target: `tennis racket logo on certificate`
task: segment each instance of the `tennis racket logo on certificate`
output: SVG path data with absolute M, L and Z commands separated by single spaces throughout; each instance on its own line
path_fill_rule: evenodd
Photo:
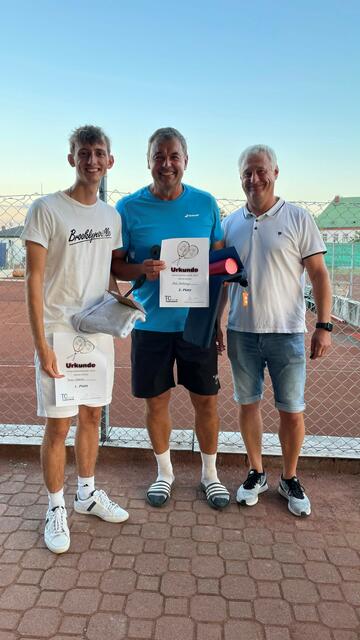
M 63 374 L 63 378 L 55 379 L 55 406 L 65 406 L 101 402 L 106 395 L 107 360 L 105 355 L 97 345 L 96 334 L 91 334 L 91 340 L 76 333 L 68 332 L 54 332 L 54 349 L 57 359 L 59 371 Z
M 160 307 L 209 307 L 209 238 L 176 238 L 162 240 L 160 258 L 166 263 L 166 269 L 160 272 Z

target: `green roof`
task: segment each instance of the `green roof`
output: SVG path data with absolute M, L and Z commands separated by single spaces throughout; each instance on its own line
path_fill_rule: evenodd
M 317 224 L 320 229 L 337 228 L 346 228 L 350 229 L 355 228 L 360 228 L 360 197 L 336 197 L 324 210 L 316 219 Z

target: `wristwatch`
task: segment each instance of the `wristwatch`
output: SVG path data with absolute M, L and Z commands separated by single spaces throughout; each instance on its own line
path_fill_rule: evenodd
M 316 328 L 319 329 L 323 329 L 330 332 L 333 330 L 333 324 L 330 322 L 317 322 L 316 324 Z

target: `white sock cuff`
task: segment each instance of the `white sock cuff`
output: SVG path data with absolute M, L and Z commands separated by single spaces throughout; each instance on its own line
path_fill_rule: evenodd
M 82 477 L 78 476 L 78 494 L 81 500 L 82 499 L 87 499 L 94 490 L 95 488 L 95 478 L 94 476 L 88 477 Z
M 158 463 L 163 464 L 171 464 L 171 454 L 170 447 L 169 449 L 161 454 L 157 454 L 154 452 L 155 457 Z
M 201 451 L 202 465 L 202 480 L 205 484 L 209 484 L 210 482 L 214 482 L 218 481 L 217 471 L 216 467 L 216 463 L 217 453 L 213 454 L 206 454 Z
M 174 478 L 171 460 L 170 452 L 170 448 L 161 454 L 157 454 L 154 452 L 155 457 L 157 462 L 158 469 L 158 473 L 157 480 L 164 480 L 172 484 Z
M 217 453 L 211 454 L 207 454 L 202 452 L 202 451 L 200 452 L 201 454 L 202 460 L 204 464 L 216 464 Z
M 79 486 L 90 485 L 88 486 L 93 485 L 94 487 L 95 480 L 95 476 L 87 477 L 82 477 L 78 476 L 78 484 Z
M 49 505 L 50 508 L 53 509 L 60 506 L 65 506 L 64 495 L 64 488 L 62 488 L 58 491 L 53 493 L 48 491 Z

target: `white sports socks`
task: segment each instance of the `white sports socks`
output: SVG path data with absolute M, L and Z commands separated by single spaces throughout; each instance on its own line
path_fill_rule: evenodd
M 48 492 L 49 503 L 49 507 L 50 509 L 54 509 L 61 506 L 65 507 L 64 494 L 64 490 L 62 487 L 60 490 L 54 493 Z
M 158 473 L 157 480 L 164 480 L 170 484 L 174 481 L 174 477 L 173 470 L 170 457 L 170 448 L 168 450 L 161 454 L 154 453 L 157 462 L 158 468 Z
M 95 480 L 94 476 L 90 477 L 82 477 L 78 476 L 78 497 L 82 500 L 86 500 L 94 490 L 95 488 Z
M 202 465 L 202 473 L 201 482 L 205 487 L 211 483 L 219 481 L 216 468 L 216 460 L 217 454 L 206 454 L 201 451 Z

